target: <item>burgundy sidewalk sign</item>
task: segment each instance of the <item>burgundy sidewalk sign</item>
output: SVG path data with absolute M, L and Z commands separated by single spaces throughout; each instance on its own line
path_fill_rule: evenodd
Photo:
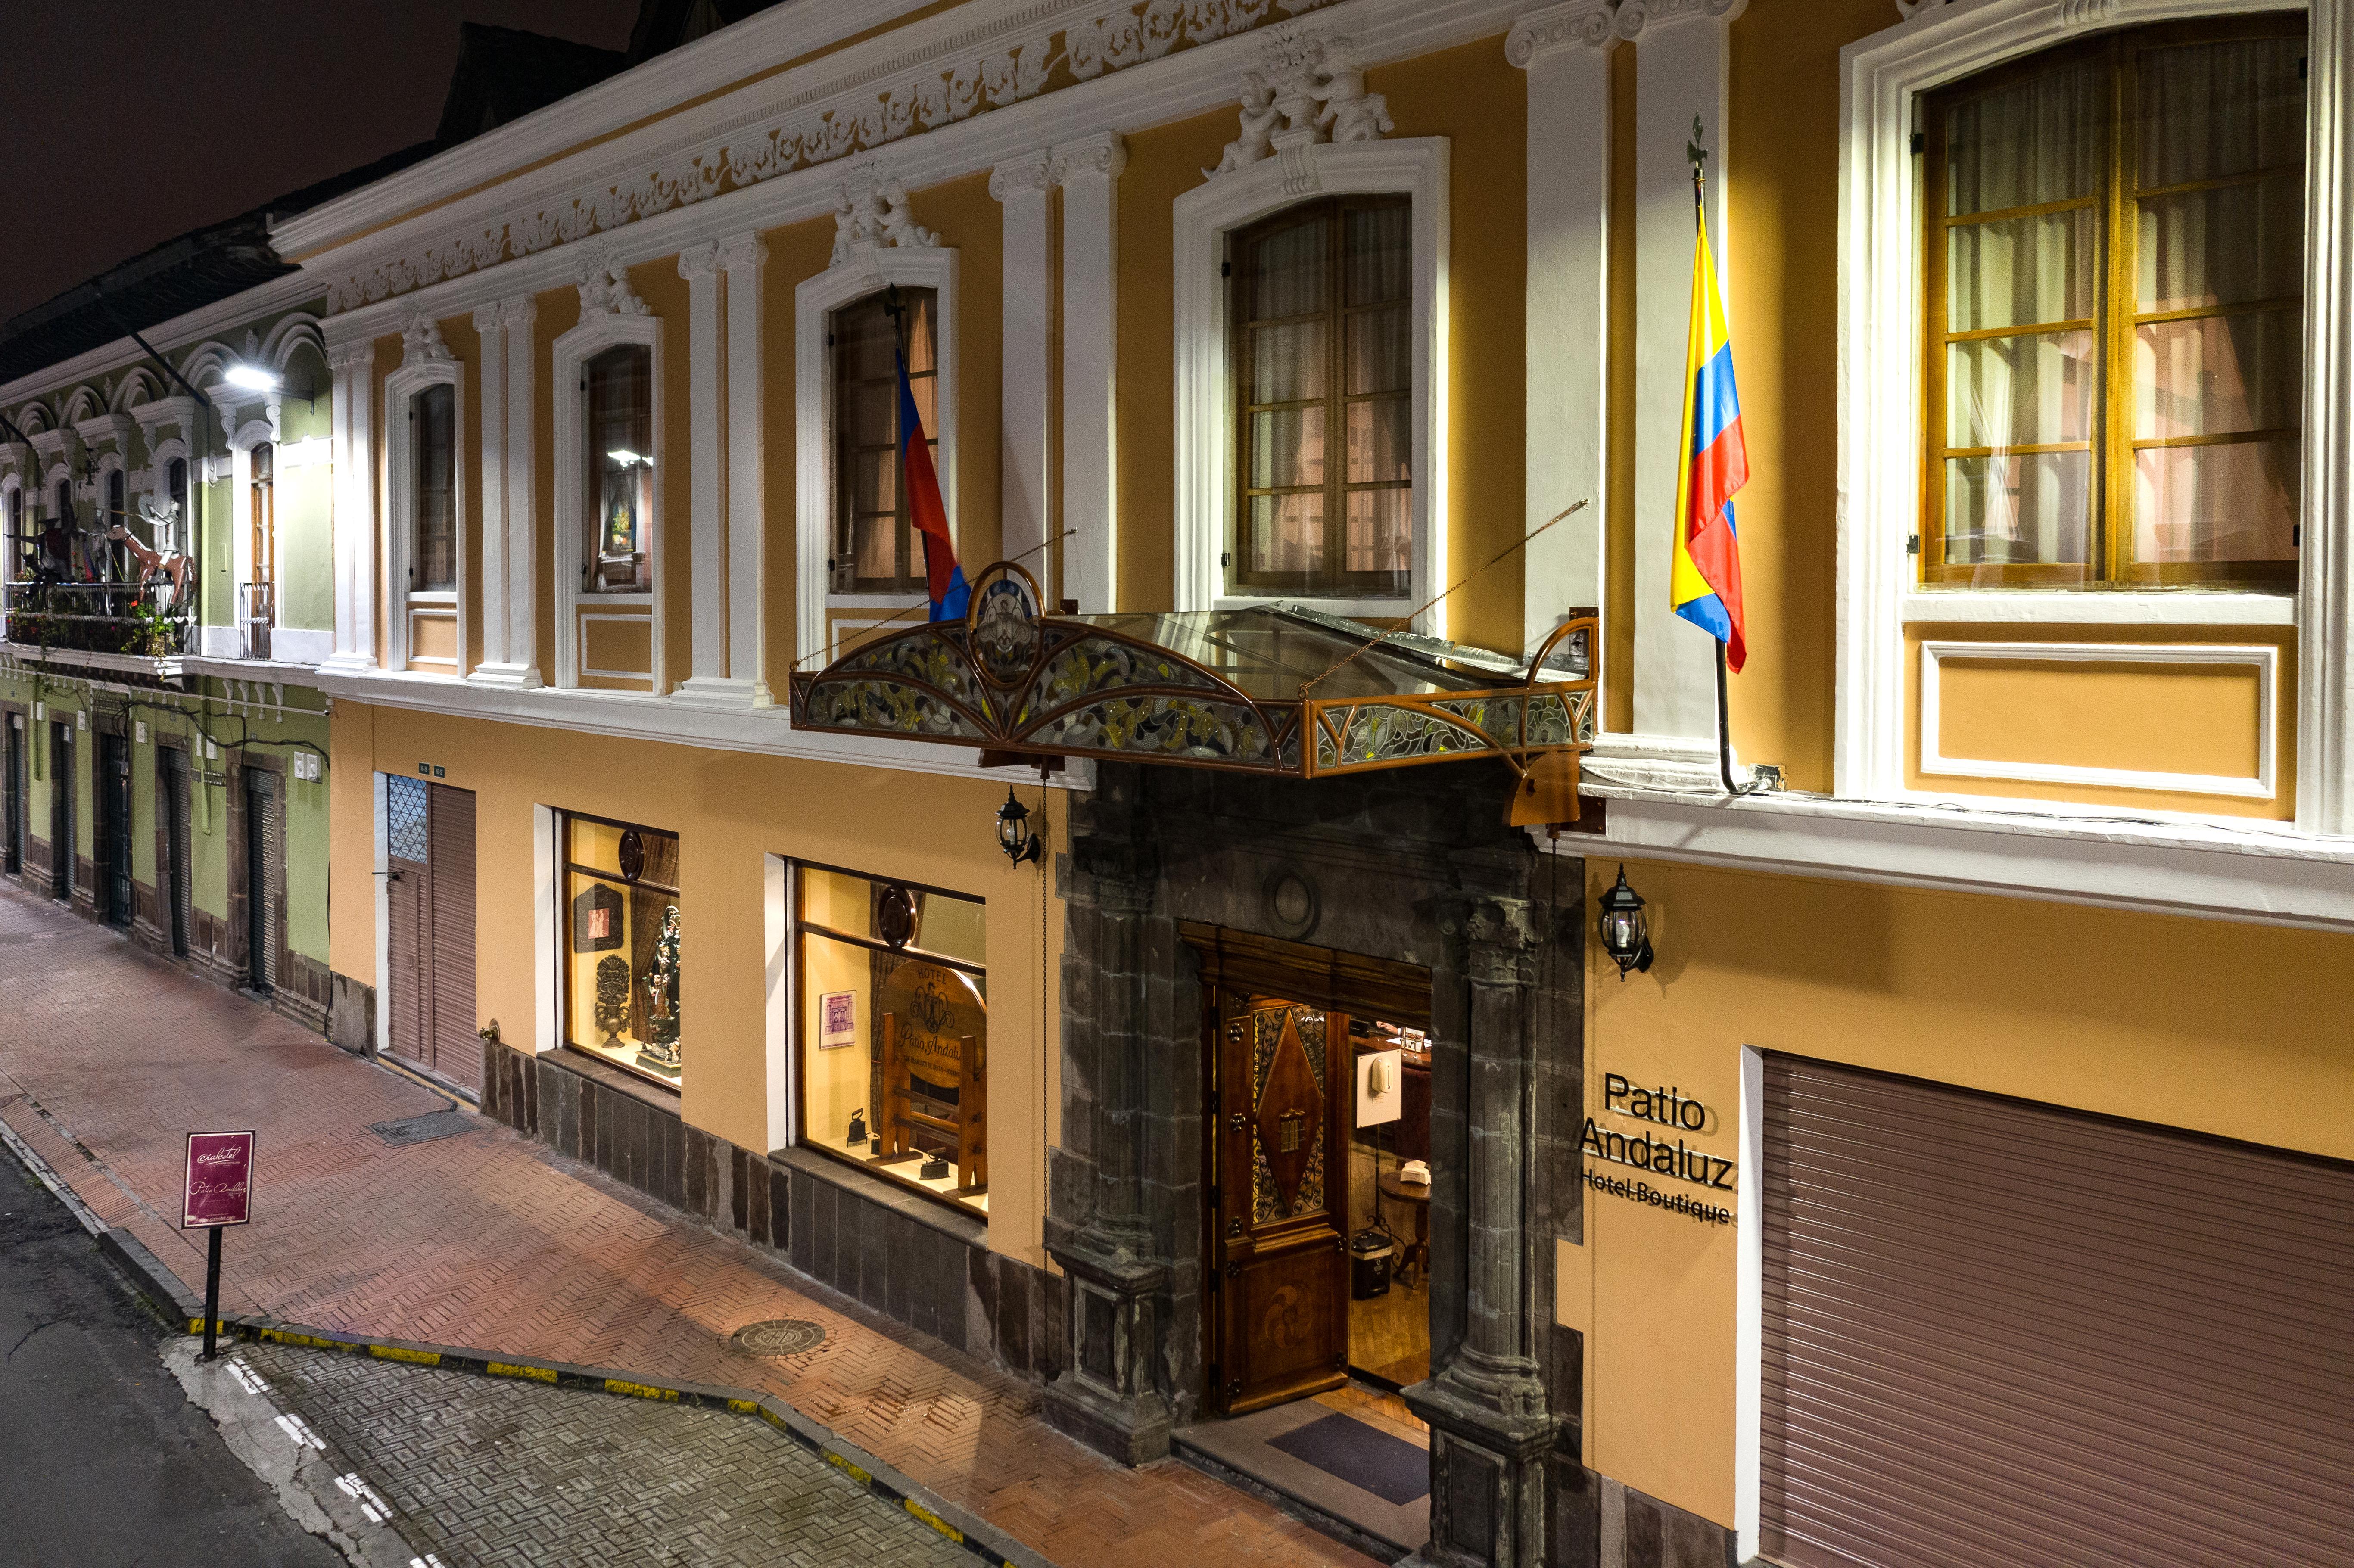
M 183 1227 L 188 1229 L 249 1224 L 255 1133 L 250 1131 L 191 1133 L 187 1137 Z

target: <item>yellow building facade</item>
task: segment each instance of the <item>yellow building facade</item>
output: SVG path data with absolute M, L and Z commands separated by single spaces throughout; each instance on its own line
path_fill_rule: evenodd
M 2147 1515 L 2190 1560 L 2330 1561 L 2324 1473 L 2349 1438 L 2342 1319 L 2354 1092 L 2338 975 L 2354 951 L 2343 361 L 2346 10 L 2199 0 L 1625 0 L 1125 4 L 1039 11 L 970 3 L 775 7 L 278 227 L 274 243 L 323 287 L 335 442 L 332 962 L 338 1032 L 944 1342 L 1041 1383 L 1056 1423 L 1106 1453 L 1244 1473 L 1366 1551 L 1436 1563 L 1659 1564 L 2142 1560 Z M 1692 280 L 1694 151 L 1732 332 L 1749 477 L 1736 502 L 1749 659 L 1724 695 L 1735 785 L 1722 788 L 1712 646 L 1668 606 Z M 1533 741 L 1474 715 L 1315 741 L 1249 731 L 1341 667 L 1426 705 L 1591 681 L 1575 806 L 1507 822 Z M 1134 705 L 1097 732 L 989 730 L 941 693 L 983 675 L 995 561 L 1033 580 L 1008 635 L 1126 637 Z M 1351 1381 L 1400 1388 L 1432 1457 L 1424 1498 L 1362 1514 L 1252 1457 Z M 903 407 L 916 411 L 975 609 L 931 633 Z M 1595 927 L 1622 871 L 1648 920 L 1649 962 L 1622 969 Z M 2238 1441 L 2266 1457 L 2261 1501 L 2191 1481 L 2196 1457 Z M 856 712 L 818 694 L 865 671 Z

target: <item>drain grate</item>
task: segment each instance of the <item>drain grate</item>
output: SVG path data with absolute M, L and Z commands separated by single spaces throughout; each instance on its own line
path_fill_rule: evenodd
M 453 1136 L 469 1130 L 473 1124 L 471 1118 L 454 1108 L 369 1125 L 368 1129 L 385 1143 L 393 1147 L 403 1147 Z
M 819 1324 L 807 1320 L 785 1319 L 756 1321 L 738 1330 L 731 1338 L 736 1346 L 747 1352 L 766 1357 L 787 1357 L 812 1351 L 824 1342 L 825 1330 Z

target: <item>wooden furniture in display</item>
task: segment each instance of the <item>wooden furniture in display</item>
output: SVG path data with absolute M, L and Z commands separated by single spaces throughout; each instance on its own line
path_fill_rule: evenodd
M 953 1154 L 960 1190 L 981 1191 L 987 1184 L 985 1006 L 970 978 L 939 965 L 911 959 L 896 968 L 882 984 L 880 1002 L 881 1110 L 875 1128 L 885 1158 L 930 1152 L 943 1146 Z
M 1385 1172 L 1378 1178 L 1377 1185 L 1381 1197 L 1408 1204 L 1413 1211 L 1415 1240 L 1405 1247 L 1394 1274 L 1402 1282 L 1410 1273 L 1427 1270 L 1429 1262 L 1427 1239 L 1431 1188 L 1427 1184 L 1406 1182 L 1397 1172 Z

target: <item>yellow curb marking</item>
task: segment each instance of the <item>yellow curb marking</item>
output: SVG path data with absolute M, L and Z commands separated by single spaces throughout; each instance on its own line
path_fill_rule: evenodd
M 554 1369 L 489 1361 L 485 1369 L 489 1374 L 496 1376 L 522 1378 L 550 1383 L 557 1383 L 557 1374 Z
M 675 1402 L 679 1396 L 677 1391 L 617 1379 L 607 1379 L 603 1385 L 608 1393 L 630 1395 L 651 1400 Z
M 412 1350 L 385 1345 L 370 1345 L 369 1353 L 376 1359 L 431 1366 L 438 1366 L 440 1360 L 439 1352 Z
M 964 1537 L 961 1531 L 935 1514 L 912 1499 L 902 1499 L 903 1506 L 907 1511 L 952 1541 L 962 1544 Z
M 749 1414 L 758 1410 L 758 1402 L 752 1400 L 731 1399 L 726 1402 L 728 1409 L 732 1412 L 741 1414 Z
M 847 1473 L 863 1484 L 871 1482 L 872 1478 L 862 1468 L 838 1455 L 829 1451 L 824 1454 L 825 1460 Z

